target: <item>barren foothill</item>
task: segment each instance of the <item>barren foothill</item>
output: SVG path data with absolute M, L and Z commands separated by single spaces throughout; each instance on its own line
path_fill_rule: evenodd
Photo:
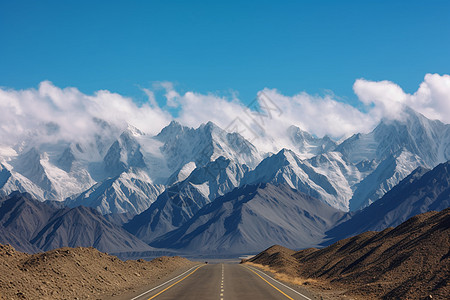
M 62 248 L 32 255 L 17 251 L 9 245 L 0 245 L 0 299 L 107 299 L 114 295 L 128 292 L 133 289 L 159 282 L 166 278 L 169 278 L 172 273 L 192 266 L 196 263 L 180 257 L 160 257 L 150 261 L 140 260 L 133 260 L 123 261 L 116 257 L 99 251 L 94 248 Z
M 380 232 L 368 232 L 342 240 L 321 250 L 312 248 L 296 252 L 280 246 L 273 246 L 243 263 L 248 262 L 270 268 L 277 273 L 284 274 L 289 279 L 308 285 L 313 289 L 318 290 L 323 294 L 327 294 L 327 290 L 341 291 L 358 299 L 448 299 L 450 292 L 450 208 L 440 212 L 429 212 L 415 216 L 394 228 L 389 228 Z

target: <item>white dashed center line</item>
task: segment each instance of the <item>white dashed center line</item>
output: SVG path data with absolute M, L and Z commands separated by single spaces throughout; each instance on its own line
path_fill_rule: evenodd
M 222 277 L 221 281 L 220 296 L 220 300 L 224 300 L 223 296 L 224 298 L 224 264 L 221 265 L 222 269 Z

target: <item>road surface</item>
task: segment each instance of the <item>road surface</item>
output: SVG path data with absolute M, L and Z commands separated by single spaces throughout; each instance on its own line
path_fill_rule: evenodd
M 194 267 L 186 272 L 161 285 L 137 296 L 129 300 L 165 300 L 174 299 L 197 300 L 206 300 L 210 299 L 221 300 L 235 300 L 242 299 L 249 300 L 253 299 L 257 300 L 288 299 L 295 300 L 299 299 L 304 300 L 309 300 L 317 299 L 312 296 L 295 290 L 288 286 L 275 280 L 266 274 L 250 266 L 235 264 L 208 264 Z

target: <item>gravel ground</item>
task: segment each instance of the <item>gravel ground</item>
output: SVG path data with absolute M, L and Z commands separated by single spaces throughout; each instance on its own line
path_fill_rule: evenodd
M 185 258 L 177 257 L 162 257 L 149 261 L 139 260 L 131 261 L 123 261 L 114 256 L 103 253 L 93 248 L 63 248 L 32 255 L 19 252 L 9 245 L 0 245 L 0 299 L 100 299 L 126 292 L 137 287 L 151 284 L 160 280 L 181 269 L 195 264 Z

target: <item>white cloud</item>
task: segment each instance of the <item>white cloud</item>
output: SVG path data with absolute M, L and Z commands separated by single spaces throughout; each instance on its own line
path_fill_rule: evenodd
M 428 117 L 450 123 L 450 75 L 427 74 L 423 82 L 414 94 L 406 94 L 397 84 L 387 81 L 374 82 L 363 79 L 356 80 L 353 88 L 360 101 L 367 107 L 364 112 L 352 106 L 337 100 L 332 94 L 323 96 L 313 96 L 304 92 L 293 96 L 286 96 L 275 89 L 265 89 L 259 93 L 260 97 L 257 102 L 251 104 L 251 111 L 245 106 L 249 103 L 243 103 L 234 97 L 222 97 L 212 94 L 202 94 L 193 92 L 179 93 L 170 82 L 161 82 L 154 85 L 153 90 L 163 89 L 168 108 L 177 107 L 178 121 L 193 128 L 211 120 L 223 128 L 236 129 L 262 149 L 268 151 L 276 151 L 272 148 L 290 147 L 285 131 L 292 124 L 320 137 L 329 135 L 335 138 L 345 137 L 358 132 L 368 132 L 383 118 L 400 118 L 402 105 L 408 105 Z M 19 142 L 29 135 L 38 134 L 41 142 L 52 141 L 60 139 L 67 141 L 80 141 L 93 138 L 95 134 L 102 134 L 102 128 L 93 119 L 101 119 L 118 128 L 125 128 L 127 122 L 150 134 L 156 134 L 173 118 L 168 111 L 159 107 L 152 90 L 142 89 L 147 95 L 150 101 L 140 106 L 136 105 L 132 99 L 103 90 L 91 95 L 84 94 L 75 88 L 60 88 L 45 80 L 37 89 L 18 90 L 0 89 L 0 144 L 12 145 Z M 254 112 L 257 106 L 267 115 L 259 116 Z M 270 109 L 264 108 L 268 105 Z
M 360 101 L 369 106 L 373 105 L 370 112 L 378 118 L 386 117 L 391 119 L 395 119 L 399 115 L 406 100 L 407 96 L 398 85 L 389 81 L 382 81 L 376 82 L 363 79 L 359 79 L 354 82 L 353 88 Z
M 373 128 L 377 120 L 347 104 L 336 101 L 329 96 L 321 97 L 312 96 L 306 93 L 301 93 L 292 97 L 285 96 L 274 89 L 264 89 L 258 98 L 258 103 L 249 103 L 249 108 L 237 100 L 232 101 L 211 95 L 205 95 L 189 92 L 179 97 L 181 108 L 178 120 L 185 125 L 195 127 L 210 120 L 225 129 L 230 126 L 234 129 L 239 129 L 240 133 L 253 142 L 260 148 L 269 151 L 275 151 L 283 147 L 291 147 L 290 142 L 286 135 L 286 131 L 289 126 L 294 125 L 318 136 L 330 135 L 334 137 L 340 137 L 363 131 L 366 132 Z
M 125 128 L 127 124 L 133 125 L 149 133 L 154 134 L 158 133 L 165 125 L 169 123 L 171 118 L 168 112 L 162 111 L 151 98 L 149 100 L 153 105 L 145 104 L 139 107 L 129 98 L 107 91 L 99 91 L 92 95 L 86 95 L 74 88 L 59 88 L 47 81 L 40 84 L 38 89 L 17 90 L 5 89 L 0 89 L 0 134 L 1 144 L 13 145 L 22 141 L 26 138 L 34 135 L 39 136 L 35 139 L 42 143 L 62 140 L 70 142 L 90 141 L 97 134 L 102 134 L 102 128 L 94 119 L 100 119 L 106 121 L 112 126 L 118 128 Z M 149 97 L 153 95 L 149 92 Z
M 445 123 L 450 123 L 450 75 L 426 74 L 424 80 L 420 85 L 419 89 L 413 94 L 407 94 L 397 85 L 389 81 L 381 81 L 377 82 L 361 79 L 357 79 L 353 87 L 355 92 L 358 97 L 364 104 L 373 106 L 370 112 L 379 118 L 383 117 L 390 118 L 401 118 L 401 110 L 404 104 L 421 113 L 431 119 L 437 119 Z
M 160 82 L 156 82 L 153 84 L 153 88 L 158 90 L 159 89 L 164 89 L 165 91 L 166 105 L 169 107 L 175 108 L 179 106 L 179 100 L 180 96 L 178 92 L 175 91 L 174 86 L 172 82 L 164 81 Z
M 406 104 L 410 106 L 414 109 L 420 112 L 429 118 L 441 120 L 445 123 L 450 123 L 450 75 L 445 75 L 441 76 L 438 74 L 426 74 L 424 81 L 421 84 L 417 92 L 409 96 Z

